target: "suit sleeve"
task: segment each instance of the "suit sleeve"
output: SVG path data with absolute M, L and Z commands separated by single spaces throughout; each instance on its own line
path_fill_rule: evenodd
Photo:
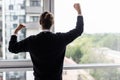
M 26 52 L 28 51 L 28 43 L 30 38 L 27 38 L 21 41 L 17 42 L 17 36 L 16 35 L 12 35 L 10 40 L 9 43 L 8 50 L 13 53 Z
M 67 44 L 71 42 L 83 33 L 83 28 L 84 24 L 83 20 L 83 16 L 78 16 L 77 19 L 76 25 L 75 29 L 71 30 L 70 31 L 66 33 L 62 33 L 62 36 L 65 43 Z

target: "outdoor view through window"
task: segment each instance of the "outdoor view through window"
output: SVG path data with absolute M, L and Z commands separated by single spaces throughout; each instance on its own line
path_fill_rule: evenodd
M 78 38 L 69 45 L 68 45 L 66 53 L 66 57 L 68 57 L 72 59 L 77 63 L 115 63 L 119 63 L 120 55 L 120 32 L 119 27 L 120 25 L 119 20 L 120 20 L 119 2 L 118 0 L 97 0 L 84 0 L 86 1 L 80 0 L 82 12 L 82 14 L 84 18 L 84 32 L 81 37 Z M 63 1 L 56 1 L 55 8 L 55 19 L 56 17 L 55 25 L 55 29 L 56 33 L 58 31 L 66 32 L 75 27 L 76 17 L 77 15 L 72 7 L 74 1 L 70 0 L 72 1 L 64 1 L 64 4 Z M 61 5 L 62 3 L 62 7 Z
M 82 14 L 84 18 L 84 30 L 83 34 L 67 46 L 66 55 L 64 62 L 64 64 L 73 64 L 71 65 L 78 64 L 94 64 L 103 63 L 101 64 L 107 63 L 107 64 L 111 63 L 116 64 L 120 63 L 120 32 L 119 28 L 120 24 L 120 9 L 119 0 L 54 0 L 54 18 L 55 16 L 54 32 L 66 32 L 74 28 L 75 28 L 76 22 L 77 14 L 73 7 L 74 3 L 78 2 L 81 4 Z M 0 0 L 0 60 L 13 60 L 30 59 L 29 53 L 24 53 L 14 54 L 9 52 L 8 50 L 8 46 L 10 37 L 13 33 L 13 30 L 21 23 L 25 23 L 28 27 L 24 29 L 18 34 L 18 41 L 19 41 L 32 34 L 36 34 L 40 32 L 41 28 L 39 24 L 38 26 L 38 22 L 40 14 L 44 11 L 43 7 L 45 3 L 43 5 L 43 0 Z M 120 80 L 120 69 L 116 68 L 109 69 L 91 69 L 83 70 L 85 69 L 77 70 L 64 70 L 63 73 L 63 80 Z M 33 78 L 31 78 L 32 72 L 26 71 L 28 72 L 22 71 L 16 72 L 10 71 L 12 72 L 0 72 L 0 80 L 33 80 Z

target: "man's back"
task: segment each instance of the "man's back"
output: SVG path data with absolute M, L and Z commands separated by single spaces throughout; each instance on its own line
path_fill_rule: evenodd
M 9 45 L 9 51 L 14 52 L 12 53 L 26 52 L 30 52 L 30 55 L 33 63 L 33 67 L 35 78 L 38 78 L 38 79 L 35 80 L 39 80 L 39 78 L 42 80 L 61 80 L 62 78 L 63 61 L 65 53 L 66 45 L 73 41 L 75 39 L 82 34 L 83 30 L 83 18 L 82 16 L 78 16 L 77 19 L 76 28 L 66 33 L 56 33 L 56 34 L 49 32 L 42 32 L 37 35 L 33 36 L 31 36 L 19 42 L 17 42 L 17 37 L 16 35 L 12 35 Z
M 53 78 L 57 78 L 53 80 L 58 80 L 61 76 L 62 73 L 63 61 L 65 53 L 65 49 L 66 45 L 59 34 L 54 34 L 50 32 L 43 32 L 41 33 L 36 36 L 31 36 L 31 40 L 30 38 L 28 45 L 29 43 L 28 47 L 29 45 L 29 50 L 34 66 L 34 75 L 39 78 L 41 79 L 45 79 L 45 77 L 52 77 L 48 79 L 51 79 L 53 76 Z

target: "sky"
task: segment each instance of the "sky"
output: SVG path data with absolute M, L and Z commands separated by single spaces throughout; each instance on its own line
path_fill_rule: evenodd
M 55 31 L 58 32 L 66 32 L 74 28 L 75 28 L 77 13 L 74 9 L 73 6 L 73 4 L 77 2 L 81 4 L 82 14 L 84 18 L 84 33 L 120 33 L 120 4 L 119 6 L 120 0 L 55 0 Z

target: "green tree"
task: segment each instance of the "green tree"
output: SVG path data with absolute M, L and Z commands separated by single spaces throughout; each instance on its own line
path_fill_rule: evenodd
M 81 59 L 84 55 L 85 54 L 91 53 L 90 52 L 92 45 L 92 38 L 87 37 L 89 36 L 83 35 L 83 36 L 78 38 L 72 42 L 72 43 L 67 46 L 66 55 L 67 57 L 71 57 L 72 59 L 78 63 L 82 62 L 81 61 Z

